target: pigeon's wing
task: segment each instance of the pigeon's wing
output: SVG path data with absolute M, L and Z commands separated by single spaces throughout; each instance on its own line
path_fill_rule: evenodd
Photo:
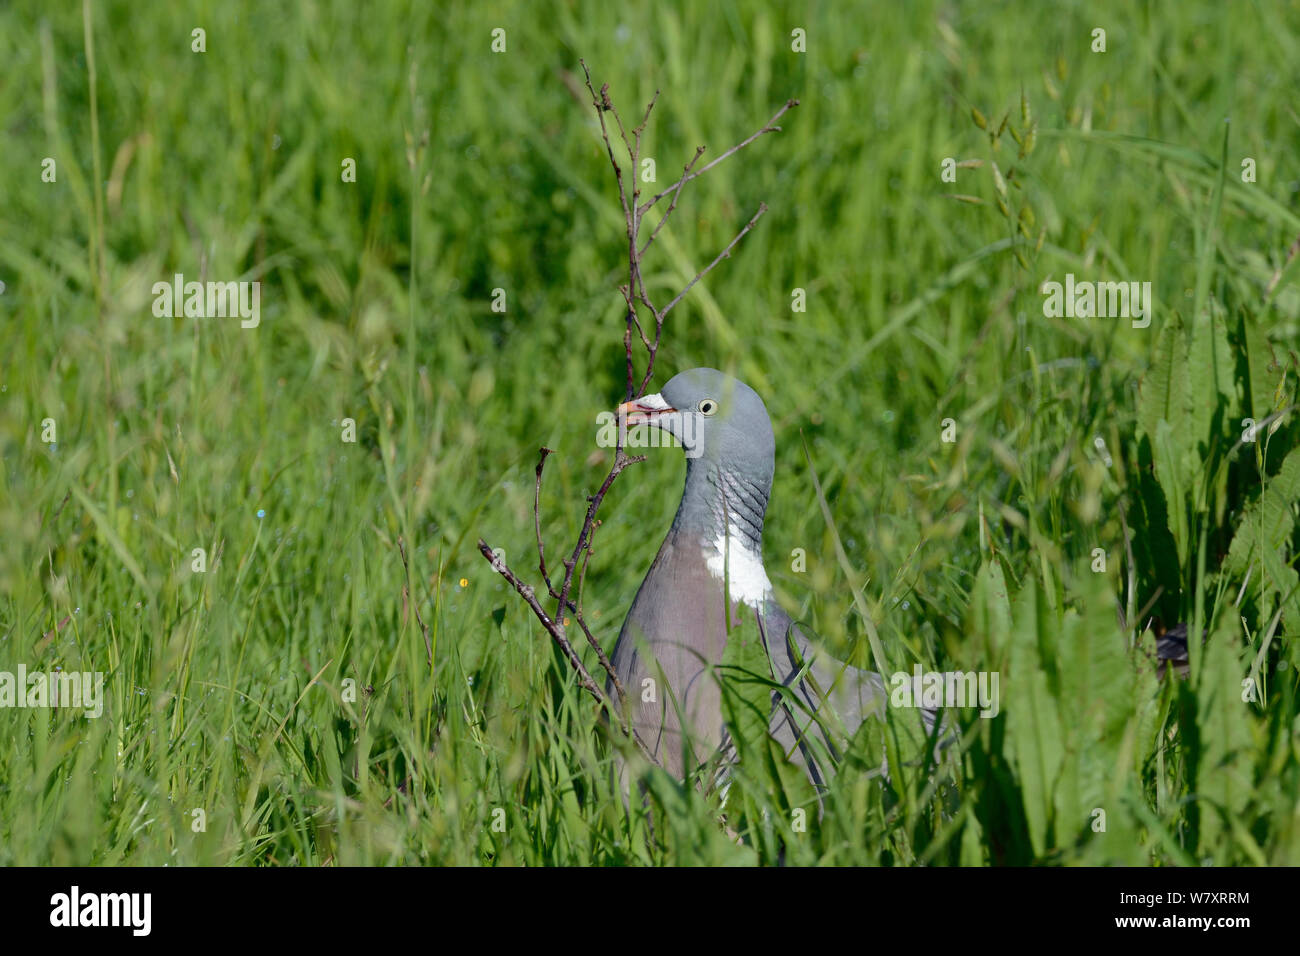
M 773 678 L 788 690 L 774 694 L 771 732 L 791 759 L 805 766 L 816 784 L 822 786 L 865 720 L 871 717 L 882 719 L 889 699 L 884 679 L 877 673 L 843 663 L 818 646 L 802 626 L 793 622 L 783 608 L 771 601 L 762 620 L 764 638 L 773 667 Z M 941 711 L 919 707 L 921 720 L 916 730 L 928 737 L 942 718 Z M 942 749 L 954 739 L 949 732 L 941 730 L 939 744 Z
M 845 664 L 821 650 L 778 604 L 769 602 L 761 619 L 762 635 L 773 670 L 773 679 L 786 689 L 774 693 L 771 732 L 791 760 L 804 766 L 816 785 L 822 786 L 865 718 L 881 715 L 886 699 L 884 682 L 878 674 Z

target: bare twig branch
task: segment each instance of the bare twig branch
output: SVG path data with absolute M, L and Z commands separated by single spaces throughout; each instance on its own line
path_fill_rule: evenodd
M 639 260 L 639 254 L 637 250 L 637 243 L 640 230 L 642 213 L 638 202 L 641 190 L 639 185 L 638 172 L 640 158 L 641 136 L 648 122 L 652 110 L 659 97 L 659 90 L 657 90 L 647 106 L 641 123 L 633 132 L 633 143 L 630 149 L 630 169 L 633 185 L 633 194 L 631 204 L 632 218 L 629 239 L 629 261 Z
M 580 601 L 581 587 L 580 582 L 579 601 L 575 603 L 570 597 L 557 610 L 556 618 L 563 619 L 565 610 L 572 610 L 575 618 L 591 646 L 596 652 L 600 663 L 609 677 L 617 693 L 620 706 L 624 705 L 626 696 L 624 685 L 612 665 L 602 646 L 585 621 Z M 544 554 L 545 550 L 540 528 L 540 498 L 544 466 L 547 456 L 553 453 L 551 449 L 542 446 L 536 472 L 534 512 L 536 541 L 539 559 L 539 571 L 551 597 L 558 600 L 562 597 L 555 588 L 547 570 Z M 589 541 L 583 556 L 584 573 L 591 549 Z
M 798 106 L 800 101 L 796 99 L 790 99 L 777 111 L 764 127 L 725 152 L 696 172 L 684 174 L 683 179 L 676 184 L 657 194 L 645 203 L 639 211 L 643 213 L 654 206 L 657 202 L 682 184 L 698 178 L 766 133 L 781 131 L 781 127 L 774 124 L 789 110 Z
M 602 86 L 601 97 L 598 98 L 591 81 L 590 74 L 584 61 L 580 60 L 586 80 L 586 85 L 591 95 L 593 105 L 596 109 L 609 159 L 614 170 L 618 186 L 620 199 L 624 212 L 626 221 L 630 231 L 632 219 L 626 195 L 624 189 L 622 168 L 616 159 L 609 139 L 607 126 L 603 113 L 608 110 L 613 110 L 613 106 L 608 96 L 608 84 Z
M 597 94 L 584 60 L 580 60 L 593 106 L 596 110 L 607 155 L 615 173 L 628 239 L 629 283 L 620 289 L 628 305 L 625 321 L 624 344 L 627 400 L 642 395 L 651 378 L 655 355 L 661 342 L 663 321 L 668 312 L 693 286 L 723 258 L 728 257 L 736 242 L 748 232 L 766 209 L 765 205 L 716 260 L 694 277 L 668 307 L 660 311 L 651 302 L 642 277 L 641 260 L 675 209 L 683 187 L 767 133 L 781 131 L 778 121 L 789 110 L 799 105 L 798 99 L 788 99 L 764 126 L 698 170 L 694 168 L 705 150 L 704 146 L 697 147 L 695 155 L 683 168 L 683 174 L 675 183 L 643 203 L 639 203 L 640 190 L 637 184 L 637 168 L 642 134 L 659 96 L 658 89 L 647 106 L 641 122 L 629 136 L 618 111 L 609 96 L 608 84 L 604 84 Z M 624 180 L 624 172 L 614 153 L 605 116 L 606 111 L 612 113 L 621 138 L 629 156 L 632 187 L 630 200 Z M 643 215 L 670 193 L 672 200 L 644 245 L 637 248 Z M 649 355 L 647 372 L 642 378 L 639 388 L 634 388 L 635 377 L 632 350 L 632 332 L 634 327 Z M 655 317 L 656 331 L 654 342 L 650 342 L 636 314 L 638 300 Z
M 697 282 L 710 272 L 725 258 L 729 258 L 734 247 L 752 229 L 768 208 L 765 203 L 760 203 L 758 210 L 751 219 L 709 265 L 695 275 L 670 303 L 660 313 L 656 313 L 656 327 L 655 348 L 650 352 L 645 375 L 642 380 L 638 394 L 643 394 L 653 374 L 654 363 L 662 333 L 663 322 L 668 313 L 690 290 Z
M 660 94 L 660 90 L 656 90 L 651 100 L 647 105 L 641 124 L 633 131 L 638 139 L 646 127 L 652 110 L 656 104 Z
M 675 209 L 682 190 L 693 167 L 706 150 L 705 146 L 698 146 L 694 156 L 684 168 L 683 176 L 677 181 L 670 204 L 652 231 L 650 236 L 639 252 L 639 256 L 643 257 Z
M 603 690 L 593 679 L 567 637 L 563 623 L 550 616 L 540 603 L 533 588 L 518 578 L 502 558 L 497 556 L 485 540 L 480 538 L 477 543 L 480 552 L 525 601 L 560 649 L 577 675 L 579 686 L 586 691 L 599 703 L 613 712 L 623 734 L 634 740 L 645 756 L 653 762 L 659 764 L 648 748 L 627 722 L 622 709 L 614 704 Z M 602 657 L 603 653 L 594 637 L 587 633 Z
M 776 123 L 786 111 L 799 104 L 797 100 L 788 100 L 765 126 L 700 169 L 695 169 L 706 148 L 700 146 L 675 184 L 642 204 L 637 176 L 642 137 L 659 96 L 658 90 L 647 105 L 639 124 L 629 132 L 610 97 L 608 83 L 596 90 L 584 60 L 580 60 L 588 94 L 597 116 L 605 149 L 616 180 L 627 235 L 628 283 L 619 286 L 626 304 L 624 340 L 627 400 L 643 395 L 651 379 L 667 313 L 705 276 L 727 257 L 768 208 L 762 203 L 753 217 L 707 267 L 699 271 L 662 311 L 653 304 L 642 275 L 641 260 L 675 210 L 685 185 L 766 133 L 780 130 Z M 518 578 L 481 538 L 477 544 L 481 553 L 525 601 L 576 672 L 579 686 L 615 714 L 619 727 L 653 763 L 659 763 L 629 724 L 624 684 L 586 620 L 582 607 L 583 588 L 590 559 L 597 512 L 614 481 L 630 465 L 643 460 L 645 456 L 629 456 L 624 447 L 624 430 L 620 427 L 611 468 L 595 494 L 589 496 L 583 523 L 571 553 L 562 559 L 565 571 L 558 588 L 547 567 L 540 518 L 540 502 L 545 461 L 552 451 L 543 447 L 535 470 L 534 525 L 539 571 L 550 597 L 556 601 L 554 616 L 543 607 L 532 587 Z M 585 635 L 618 698 L 617 706 L 590 674 L 567 636 L 568 610 Z M 671 201 L 643 246 L 638 246 L 643 215 L 669 193 Z M 624 170 L 613 150 L 606 114 L 610 112 L 630 161 L 631 186 L 625 182 Z M 647 368 L 638 388 L 632 347 L 634 329 L 648 355 Z M 638 303 L 655 319 L 653 341 L 638 314 Z M 571 92 L 578 92 L 576 80 L 566 76 Z M 576 575 L 578 580 L 577 602 L 571 596 Z
M 603 84 L 598 98 L 585 61 L 580 59 L 587 88 L 592 98 L 592 104 L 596 110 L 606 151 L 617 181 L 620 201 L 623 210 L 630 254 L 635 257 L 636 243 L 636 224 L 637 218 L 635 193 L 630 204 L 624 185 L 622 165 L 617 161 L 609 137 L 604 112 L 613 112 L 625 145 L 632 156 L 633 148 L 627 139 L 621 120 L 608 95 L 608 84 Z M 625 344 L 626 384 L 628 400 L 632 398 L 632 385 L 635 375 L 631 347 L 631 328 L 636 321 L 635 308 L 629 308 L 626 320 Z M 635 155 L 631 172 L 635 190 Z
M 541 605 L 532 587 L 519 579 L 503 560 L 495 554 L 483 539 L 479 539 L 478 548 L 496 571 L 520 594 L 555 641 L 578 675 L 579 686 L 586 690 L 600 703 L 608 703 L 608 699 L 602 689 L 597 685 L 567 638 L 562 624 L 553 619 Z
M 595 515 L 605 495 L 616 478 L 628 465 L 645 460 L 645 456 L 630 456 L 620 447 L 616 451 L 614 464 L 596 494 L 588 498 L 589 504 L 577 543 L 570 557 L 563 560 L 566 571 L 559 598 L 561 605 L 565 607 L 578 560 L 587 545 Z
M 755 214 L 750 220 L 708 266 L 695 275 L 678 294 L 663 310 L 662 315 L 666 316 L 671 310 L 690 290 L 697 282 L 710 272 L 724 259 L 730 257 L 732 251 L 739 241 L 752 229 L 768 208 L 764 202 L 760 204 Z
M 639 320 L 636 315 L 635 308 L 635 303 L 627 285 L 621 285 L 620 291 L 627 303 L 631 320 L 645 348 L 648 350 L 652 347 L 650 341 L 646 336 Z M 629 400 L 633 397 L 629 392 Z M 630 336 L 627 341 L 630 343 Z M 653 313 L 653 307 L 650 307 Z

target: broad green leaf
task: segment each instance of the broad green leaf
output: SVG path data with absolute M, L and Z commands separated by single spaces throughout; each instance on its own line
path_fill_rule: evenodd
M 1141 384 L 1138 417 L 1142 432 L 1149 436 L 1154 444 L 1158 422 L 1165 419 L 1181 434 L 1185 434 L 1189 409 L 1191 388 L 1185 330 L 1178 321 L 1164 326 L 1150 367 Z
M 1187 496 L 1188 486 L 1184 470 L 1182 452 L 1185 448 L 1185 435 L 1179 435 L 1167 420 L 1162 419 L 1157 423 L 1154 445 L 1154 456 L 1155 474 L 1165 497 L 1170 530 L 1178 547 L 1180 567 L 1186 567 L 1190 545 L 1187 511 Z
M 1222 314 L 1216 309 L 1211 309 L 1192 321 L 1188 363 L 1190 378 L 1190 415 L 1188 440 L 1194 445 L 1200 445 L 1200 457 L 1208 462 L 1214 449 L 1236 429 L 1228 427 L 1237 423 L 1230 420 L 1230 412 L 1241 407 L 1235 396 L 1235 370 Z
M 1056 700 L 1049 685 L 1045 664 L 1040 655 L 1038 610 L 1040 599 L 1036 586 L 1026 586 L 1016 599 L 1010 658 L 1005 678 L 1001 682 L 1002 706 L 1007 716 L 1007 735 L 1011 742 L 1013 760 L 1021 787 L 1031 843 L 1035 856 L 1042 857 L 1054 842 L 1053 795 L 1063 758 L 1062 729 Z
M 1243 314 L 1241 324 L 1249 370 L 1249 415 L 1257 421 L 1261 421 L 1274 411 L 1274 398 L 1280 374 L 1272 348 L 1259 321 L 1255 317 Z
M 1231 544 L 1224 566 L 1228 573 L 1238 578 L 1243 576 L 1251 565 L 1258 560 L 1262 552 L 1276 553 L 1290 537 L 1295 523 L 1294 507 L 1300 500 L 1300 449 L 1293 449 L 1284 460 L 1278 474 L 1269 480 L 1262 496 L 1247 506 Z
M 1242 814 L 1252 794 L 1250 762 L 1253 717 L 1248 705 L 1242 701 L 1242 668 L 1239 634 L 1230 617 L 1226 615 L 1207 643 L 1196 685 L 1196 740 L 1184 740 L 1193 774 L 1191 798 L 1198 802 L 1199 818 L 1198 858 L 1209 857 L 1220 863 L 1234 858 L 1231 848 L 1231 821 Z
M 1062 844 L 1090 827 L 1094 809 L 1105 810 L 1108 819 L 1119 818 L 1119 791 L 1115 785 L 1128 726 L 1135 722 L 1134 668 L 1114 612 L 1115 594 L 1103 576 L 1088 574 L 1081 579 L 1080 612 L 1067 610 L 1059 627 L 1059 706 L 1064 735 L 1064 765 L 1055 796 L 1057 842 Z
M 981 565 L 971 596 L 971 623 L 973 636 L 983 636 L 989 660 L 994 661 L 999 660 L 1009 641 L 1011 621 L 1011 608 L 1005 578 L 998 559 L 992 559 Z

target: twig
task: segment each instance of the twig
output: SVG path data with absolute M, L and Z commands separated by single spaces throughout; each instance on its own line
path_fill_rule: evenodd
M 631 257 L 635 257 L 636 247 L 636 211 L 635 200 L 629 205 L 623 181 L 623 170 L 616 158 L 609 137 L 604 114 L 607 110 L 614 112 L 621 132 L 622 124 L 608 94 L 608 83 L 602 86 L 599 99 L 596 94 L 585 60 L 580 59 L 587 88 L 592 98 L 592 103 L 597 113 L 602 136 L 610 163 L 614 170 L 620 201 L 623 210 Z M 631 346 L 631 328 L 636 319 L 635 310 L 630 305 L 626 319 L 625 353 L 627 398 L 631 400 L 634 370 Z M 635 181 L 635 164 L 631 172 Z M 625 134 L 624 141 L 627 146 Z
M 690 162 L 685 165 L 683 175 L 676 184 L 671 202 L 644 245 L 639 251 L 639 255 L 643 257 L 675 209 L 682 190 L 693 167 L 706 150 L 705 146 L 699 146 Z
M 625 703 L 626 695 L 624 685 L 617 674 L 599 641 L 591 631 L 585 621 L 580 602 L 576 603 L 568 598 L 557 612 L 557 617 L 563 620 L 564 610 L 572 610 L 590 645 L 596 652 L 600 663 L 614 685 L 621 708 Z M 551 449 L 542 446 L 538 463 L 535 470 L 536 476 L 534 511 L 536 541 L 539 558 L 539 570 L 551 597 L 560 600 L 561 594 L 555 590 L 545 563 L 544 546 L 540 528 L 540 497 L 544 465 L 548 455 L 553 453 Z M 591 553 L 589 543 L 584 554 L 584 574 L 587 559 Z
M 662 314 L 666 316 L 672 309 L 690 290 L 696 283 L 710 272 L 724 259 L 730 257 L 732 250 L 743 237 L 752 229 L 768 208 L 765 203 L 760 202 L 758 209 L 751 219 L 713 261 L 695 276 L 664 309 Z
M 714 260 L 696 275 L 660 313 L 656 313 L 656 328 L 655 349 L 651 350 L 648 360 L 646 372 L 640 386 L 639 394 L 643 394 L 652 376 L 654 363 L 662 333 L 663 322 L 669 312 L 690 290 L 697 282 L 710 272 L 725 258 L 729 258 L 732 250 L 737 244 L 755 225 L 768 208 L 765 203 L 760 203 L 758 210 L 752 218 Z
M 725 152 L 696 172 L 684 175 L 682 183 L 691 181 L 703 175 L 716 166 L 766 133 L 781 131 L 781 127 L 776 125 L 776 121 L 790 109 L 798 106 L 800 101 L 796 99 L 790 99 L 777 111 L 764 127 Z M 645 203 L 640 210 L 642 213 L 653 207 L 657 202 L 674 189 L 679 187 L 677 183 L 673 186 L 659 193 Z
M 588 691 L 598 702 L 605 704 L 609 702 L 607 696 L 595 682 L 568 640 L 562 624 L 551 617 L 539 602 L 533 588 L 519 579 L 503 560 L 481 538 L 477 541 L 479 550 L 492 566 L 524 599 L 562 651 L 579 677 L 579 686 Z
M 709 265 L 698 272 L 662 311 L 653 304 L 642 275 L 641 261 L 676 208 L 684 186 L 768 132 L 780 131 L 776 122 L 799 101 L 787 100 L 766 125 L 701 168 L 695 169 L 706 148 L 700 145 L 675 184 L 642 204 L 637 179 L 642 137 L 660 93 L 656 91 L 630 136 L 605 84 L 597 92 L 585 62 L 580 60 L 587 90 L 598 118 L 602 140 L 615 177 L 627 235 L 628 282 L 619 287 L 626 303 L 624 342 L 627 401 L 646 394 L 662 338 L 665 318 L 684 296 L 726 257 L 768 209 L 761 202 L 756 213 Z M 540 504 L 544 465 L 552 450 L 543 446 L 535 471 L 534 527 L 540 573 L 550 597 L 556 601 L 554 616 L 543 607 L 533 588 L 521 580 L 482 538 L 478 542 L 479 550 L 528 605 L 575 671 L 580 687 L 613 712 L 624 735 L 632 738 L 651 763 L 660 764 L 629 723 L 625 686 L 598 639 L 587 624 L 582 607 L 582 594 L 590 559 L 597 512 L 614 481 L 630 465 L 644 460 L 644 456 L 629 456 L 624 447 L 624 433 L 620 427 L 611 468 L 595 494 L 590 496 L 577 541 L 568 557 L 562 559 L 565 571 L 558 590 L 547 568 L 540 522 Z M 592 677 L 568 637 L 566 612 L 571 610 L 617 694 L 618 706 Z M 624 182 L 624 170 L 614 152 L 605 113 L 611 113 L 630 162 L 631 188 Z M 671 201 L 643 246 L 638 245 L 644 214 L 670 193 Z M 634 329 L 648 355 L 645 373 L 637 387 L 632 344 Z M 652 341 L 638 314 L 638 302 L 654 319 L 654 336 Z M 570 597 L 576 573 L 579 581 L 576 602 Z M 565 78 L 576 96 L 577 83 Z
M 580 60 L 584 73 L 587 87 L 592 97 L 592 102 L 596 109 L 603 138 L 611 164 L 614 169 L 619 191 L 620 199 L 625 215 L 625 220 L 630 231 L 632 221 L 623 184 L 622 169 L 616 159 L 609 139 L 607 126 L 603 112 L 615 110 L 608 96 L 608 84 L 603 85 L 599 100 L 592 84 L 589 72 L 584 61 Z
M 658 761 L 640 737 L 630 726 L 621 707 L 616 707 L 607 695 L 593 679 L 567 637 L 563 623 L 551 617 L 538 600 L 533 588 L 518 578 L 502 558 L 497 556 L 483 538 L 477 541 L 479 551 L 526 602 L 560 649 L 578 676 L 578 684 L 600 704 L 613 712 L 623 734 L 633 740 L 649 760 L 658 765 Z M 593 636 L 587 631 L 588 636 L 612 674 L 613 670 Z
M 561 606 L 565 606 L 572 583 L 577 561 L 588 541 L 595 515 L 605 495 L 618 475 L 629 465 L 645 460 L 645 455 L 629 456 L 620 446 L 616 451 L 614 464 L 596 494 L 588 498 L 589 503 L 577 543 L 570 557 L 563 560 L 566 571 L 559 598 Z
M 580 60 L 588 90 L 597 114 L 608 158 L 614 170 L 628 238 L 629 283 L 620 289 L 627 303 L 624 339 L 627 400 L 643 395 L 652 375 L 654 361 L 662 336 L 662 325 L 667 314 L 694 285 L 718 264 L 753 226 L 767 208 L 765 204 L 716 260 L 693 278 L 667 308 L 660 311 L 650 301 L 641 273 L 641 260 L 676 207 L 685 184 L 699 177 L 767 133 L 781 131 L 778 121 L 789 110 L 800 105 L 797 99 L 788 99 L 764 126 L 698 170 L 693 169 L 706 148 L 700 145 L 675 183 L 643 203 L 638 203 L 640 192 L 636 179 L 641 137 L 659 95 L 658 89 L 646 108 L 641 124 L 634 129 L 630 139 L 619 113 L 609 96 L 608 84 L 603 84 L 598 95 L 584 60 Z M 606 112 L 612 113 L 631 162 L 632 194 L 630 203 L 624 181 L 624 171 L 614 154 L 605 117 Z M 642 247 L 637 245 L 643 215 L 670 193 L 672 197 L 669 206 Z M 648 368 L 638 387 L 634 389 L 634 362 L 632 354 L 632 332 L 635 328 L 648 354 Z M 650 342 L 636 314 L 636 301 L 641 302 L 655 318 L 656 332 L 654 343 Z

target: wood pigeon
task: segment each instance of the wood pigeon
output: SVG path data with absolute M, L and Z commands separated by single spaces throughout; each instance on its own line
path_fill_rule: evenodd
M 677 374 L 658 392 L 619 406 L 620 426 L 650 425 L 676 436 L 687 456 L 685 487 L 677 514 L 630 608 L 610 660 L 626 687 L 628 721 L 664 768 L 679 778 L 731 745 L 724 722 L 721 693 L 713 668 L 721 662 L 729 640 L 762 640 L 770 666 L 770 678 L 792 690 L 795 699 L 774 691 L 769 730 L 791 761 L 803 767 L 819 791 L 832 770 L 826 755 L 839 759 L 833 737 L 850 738 L 866 716 L 882 711 L 887 699 L 882 677 L 835 660 L 817 649 L 776 600 L 763 563 L 762 534 L 774 468 L 774 436 L 761 396 L 745 384 L 714 369 L 698 368 Z

